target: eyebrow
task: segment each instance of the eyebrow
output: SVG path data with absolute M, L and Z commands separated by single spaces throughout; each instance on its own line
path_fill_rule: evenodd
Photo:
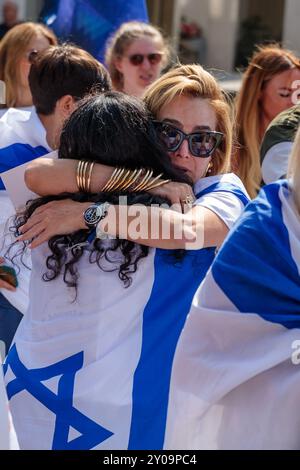
M 180 128 L 182 128 L 183 127 L 181 122 L 174 119 L 168 118 L 164 118 L 162 122 L 166 122 L 172 124 L 177 127 Z M 211 130 L 210 126 L 204 126 L 206 125 L 201 126 L 199 125 L 194 127 L 194 130 L 207 130 L 211 131 Z

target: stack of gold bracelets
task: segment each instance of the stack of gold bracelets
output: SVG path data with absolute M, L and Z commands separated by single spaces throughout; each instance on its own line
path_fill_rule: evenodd
M 162 179 L 163 174 L 162 173 L 155 177 L 153 177 L 153 170 L 138 169 L 134 170 L 130 170 L 123 168 L 115 168 L 111 176 L 105 185 L 100 191 L 105 192 L 125 191 L 137 192 L 148 191 L 161 186 L 171 181 L 170 179 Z M 77 185 L 80 192 L 84 192 L 91 193 L 91 179 L 94 162 L 81 161 L 78 162 L 76 176 Z

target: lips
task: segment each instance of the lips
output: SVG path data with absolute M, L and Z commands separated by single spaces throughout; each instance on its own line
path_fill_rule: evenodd
M 153 78 L 153 76 L 151 75 L 146 75 L 148 76 L 142 75 L 140 76 L 139 77 L 139 78 L 142 82 L 147 83 L 147 84 L 152 82 Z

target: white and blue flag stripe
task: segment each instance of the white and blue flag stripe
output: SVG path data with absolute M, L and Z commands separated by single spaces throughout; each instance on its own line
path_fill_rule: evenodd
M 291 192 L 286 181 L 266 186 L 256 200 L 248 205 L 240 220 L 224 244 L 195 297 L 176 350 L 171 381 L 165 448 L 179 449 L 299 449 L 300 416 L 298 412 L 299 407 L 300 371 L 299 365 L 300 343 L 300 220 Z
M 42 281 L 42 275 L 45 271 L 45 260 L 49 252 L 46 244 L 32 251 L 32 269 L 30 292 L 30 306 L 20 325 L 5 365 L 5 376 L 8 394 L 21 449 L 162 449 L 164 440 L 171 370 L 176 345 L 197 288 L 204 277 L 215 256 L 215 248 L 190 251 L 180 260 L 175 260 L 173 253 L 167 250 L 150 250 L 148 257 L 140 261 L 131 286 L 127 290 L 119 280 L 116 272 L 111 272 L 112 264 L 104 265 L 105 272 L 88 261 L 88 253 L 79 263 L 80 276 L 76 301 L 72 302 L 75 294 L 59 278 L 49 282 Z M 244 203 L 249 202 L 244 192 L 239 196 L 240 185 L 234 180 L 230 192 Z

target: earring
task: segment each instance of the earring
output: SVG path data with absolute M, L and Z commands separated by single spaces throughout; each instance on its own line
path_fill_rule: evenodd
M 205 176 L 207 176 L 212 172 L 213 164 L 211 161 L 208 166 L 206 171 Z

